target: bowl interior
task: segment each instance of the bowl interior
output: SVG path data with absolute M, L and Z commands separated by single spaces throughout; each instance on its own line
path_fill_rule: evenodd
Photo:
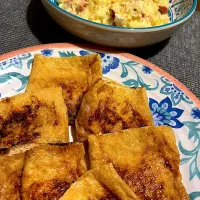
M 168 14 L 170 18 L 170 25 L 172 22 L 172 24 L 176 22 L 186 18 L 192 14 L 195 9 L 197 4 L 197 0 L 169 0 L 170 7 L 169 8 Z M 56 7 L 59 8 L 57 1 L 58 0 L 46 0 L 48 1 Z M 62 9 L 60 9 L 64 12 L 71 15 L 76 16 L 72 14 Z M 148 28 L 133 28 L 136 29 L 150 29 Z M 89 20 L 85 20 L 84 18 L 84 22 L 85 21 L 91 22 Z M 113 27 L 114 26 L 106 25 L 105 26 Z M 99 24 L 100 23 L 92 22 L 95 24 Z M 81 19 L 83 19 L 79 17 L 77 15 L 76 17 Z M 128 28 L 126 29 L 130 29 L 132 28 Z M 164 26 L 166 25 L 161 25 Z M 149 27 L 152 28 L 154 27 Z

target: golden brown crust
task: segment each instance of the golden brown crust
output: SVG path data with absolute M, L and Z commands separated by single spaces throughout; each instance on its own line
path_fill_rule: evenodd
M 89 136 L 89 150 L 91 163 L 91 167 L 94 168 L 107 163 L 112 163 L 114 167 L 120 176 L 130 187 L 141 200 L 160 200 L 164 199 L 189 200 L 189 198 L 181 181 L 181 175 L 179 169 L 180 162 L 178 149 L 177 148 L 175 138 L 173 131 L 170 127 L 145 127 L 141 128 L 135 128 L 129 129 L 116 133 L 97 136 L 93 135 Z
M 74 183 L 73 183 L 69 189 L 60 199 L 61 200 L 123 200 L 139 200 L 134 193 L 128 186 L 119 176 L 111 164 L 107 165 L 103 165 L 100 167 L 98 167 L 87 172 Z
M 3 99 L 0 103 L 0 149 L 4 149 L 1 152 L 9 148 L 32 143 L 63 143 L 68 142 L 68 120 L 66 114 L 66 107 L 62 96 L 62 92 L 61 88 L 50 88 L 48 89 L 41 90 L 36 93 L 25 93 L 14 96 L 9 98 Z
M 20 182 L 23 168 L 24 158 L 24 154 L 17 154 L 12 156 L 2 155 L 0 157 L 0 200 L 20 200 Z
M 77 140 L 83 142 L 81 141 L 87 140 L 88 135 L 92 134 L 96 135 L 105 133 L 118 131 L 123 129 L 153 125 L 152 116 L 148 105 L 148 101 L 146 92 L 145 88 L 131 88 L 105 78 L 95 83 L 84 97 L 79 111 L 76 120 Z
M 36 91 L 39 89 L 58 86 L 63 88 L 63 94 L 66 104 L 68 108 L 69 122 L 70 125 L 73 125 L 83 97 L 90 87 L 95 82 L 102 77 L 102 72 L 100 56 L 96 54 L 85 56 L 76 56 L 65 58 L 59 58 L 47 57 L 37 54 L 39 55 L 35 55 L 32 69 L 27 87 L 27 91 Z
M 33 200 L 38 199 L 42 200 L 55 199 L 53 200 L 59 199 L 70 186 L 74 181 L 86 172 L 86 164 L 84 158 L 85 151 L 83 145 L 79 143 L 72 143 L 74 144 L 62 145 L 43 145 L 32 149 L 26 152 L 25 163 L 22 180 L 22 194 L 23 200 Z

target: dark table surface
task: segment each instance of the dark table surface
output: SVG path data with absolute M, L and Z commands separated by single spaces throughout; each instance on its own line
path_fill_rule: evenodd
M 11 0 L 0 0 L 0 54 L 26 47 L 40 44 L 65 42 L 74 43 L 88 43 L 66 32 L 57 25 L 47 14 L 42 5 L 40 0 L 19 0 L 15 1 Z M 182 28 L 174 35 L 170 39 L 149 47 L 137 49 L 127 49 L 123 50 L 148 60 L 165 70 L 184 84 L 200 99 L 200 12 L 196 11 L 194 14 Z M 56 30 L 56 34 L 52 31 L 52 30 Z

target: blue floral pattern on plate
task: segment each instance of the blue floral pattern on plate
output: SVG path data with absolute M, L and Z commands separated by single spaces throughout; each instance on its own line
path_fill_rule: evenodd
M 106 73 L 110 72 L 111 69 L 116 69 L 119 65 L 120 60 L 116 57 L 112 57 L 109 55 L 103 54 L 105 53 L 100 53 L 101 58 L 104 63 L 103 72 L 103 74 L 108 74 Z
M 161 88 L 160 93 L 166 95 L 170 95 L 171 97 L 172 102 L 175 106 L 179 104 L 182 100 L 183 101 L 189 104 L 192 104 L 192 102 L 186 94 L 182 91 L 174 84 L 166 78 L 165 77 L 161 77 L 161 80 L 163 84 L 164 82 L 164 86 Z
M 181 109 L 173 107 L 172 104 L 171 100 L 167 97 L 166 98 L 160 101 L 160 103 L 158 102 L 154 99 L 150 98 L 149 101 L 149 105 L 153 115 L 154 122 L 156 126 L 165 125 L 171 126 L 173 128 L 181 128 L 183 125 L 179 120 L 178 118 L 182 115 L 184 111 Z
M 191 110 L 191 114 L 194 119 L 200 119 L 200 109 L 199 109 L 196 107 L 195 107 Z
M 25 88 L 27 84 L 28 80 L 28 76 L 25 76 L 19 73 L 15 72 L 9 72 L 11 73 L 6 73 L 2 75 L 0 75 L 0 84 L 8 82 L 8 84 L 10 84 L 9 82 L 13 80 L 13 78 L 16 78 L 21 81 L 21 86 L 17 89 L 12 88 L 12 90 L 16 91 L 14 92 L 19 92 Z
M 145 87 L 149 98 L 149 105 L 152 112 L 155 125 L 168 125 L 172 127 L 175 133 L 181 158 L 181 167 L 183 172 L 184 181 L 187 181 L 187 189 L 191 200 L 196 200 L 200 195 L 200 165 L 199 161 L 200 149 L 200 110 L 191 99 L 172 82 L 155 71 L 151 69 L 148 65 L 144 65 L 136 60 L 132 60 L 128 58 L 115 54 L 106 53 L 106 52 L 97 51 L 100 54 L 102 62 L 102 67 L 103 75 L 131 87 Z M 51 48 L 39 49 L 35 51 L 14 56 L 5 60 L 0 61 L 0 97 L 12 96 L 25 91 L 32 65 L 34 54 L 40 53 L 46 56 L 65 57 L 85 55 L 91 54 L 96 51 L 78 48 L 71 48 L 61 48 L 53 49 Z
M 182 123 L 189 129 L 188 139 L 193 139 L 194 143 L 198 143 L 197 144 L 192 150 L 188 150 L 185 148 L 183 146 L 180 140 L 179 145 L 179 149 L 182 154 L 187 156 L 181 159 L 181 164 L 190 163 L 189 168 L 190 176 L 190 180 L 192 180 L 196 175 L 199 180 L 200 178 L 200 169 L 198 165 L 198 155 L 200 151 L 200 126 L 198 129 L 198 127 L 200 124 L 200 122 L 195 122 L 187 121 Z
M 53 54 L 53 50 L 51 49 L 45 49 L 41 51 L 41 55 L 42 54 L 45 56 L 51 56 Z
M 132 78 L 122 82 L 124 84 L 131 87 L 145 87 L 147 91 L 148 90 L 152 91 L 157 89 L 159 87 L 159 83 L 158 80 L 155 80 L 155 86 L 153 86 L 150 84 L 146 83 L 142 77 L 142 76 L 139 75 L 137 68 L 140 68 L 140 63 L 133 61 L 130 61 L 126 62 L 120 62 L 120 63 L 122 67 L 122 71 L 120 77 L 122 78 L 126 78 L 128 76 L 129 72 L 130 69 L 131 71 L 131 72 L 135 74 L 136 78 L 134 79 Z M 148 70 L 146 66 L 142 66 L 142 70 L 144 73 L 144 67 L 145 67 L 146 71 L 150 72 L 151 71 L 150 67 Z
M 147 66 L 144 66 L 143 65 L 142 70 L 145 74 L 150 74 L 154 71 L 152 69 Z
M 21 64 L 19 59 L 15 57 L 13 58 L 12 58 L 8 61 L 7 62 L 5 61 L 1 63 L 0 64 L 0 69 L 3 70 L 4 70 L 12 66 L 13 67 L 17 68 L 21 68 Z
M 200 179 L 200 165 L 198 165 L 198 159 L 200 151 L 200 120 L 198 120 L 200 115 L 200 110 L 196 107 L 191 109 L 191 116 L 195 119 L 197 119 L 197 121 L 184 121 L 183 124 L 188 128 L 189 132 L 188 136 L 188 140 L 193 140 L 194 146 L 194 148 L 189 150 L 183 147 L 181 140 L 179 143 L 179 149 L 180 151 L 185 157 L 181 159 L 181 164 L 190 163 L 189 168 L 190 180 L 192 180 L 195 176 L 199 178 L 197 179 Z M 193 195 L 192 196 L 196 198 L 197 193 L 193 193 Z
M 12 68 L 22 69 L 23 64 L 22 61 L 27 59 L 30 58 L 31 54 L 29 53 L 25 53 L 27 54 L 23 54 L 19 55 L 16 57 L 11 58 L 7 60 L 5 60 L 1 62 L 0 63 L 0 70 L 3 70 L 1 71 L 14 67 Z

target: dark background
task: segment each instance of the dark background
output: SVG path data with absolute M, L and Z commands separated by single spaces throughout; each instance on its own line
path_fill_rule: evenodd
M 74 36 L 73 36 L 62 29 L 48 16 L 42 5 L 40 0 L 0 0 L 0 54 L 26 47 L 40 44 L 65 42 L 76 43 L 88 43 Z M 192 17 L 183 26 L 178 32 L 169 39 L 155 45 L 148 47 L 137 49 L 122 49 L 122 50 L 146 59 L 160 67 L 172 75 L 184 84 L 200 99 L 200 11 L 196 11 Z

